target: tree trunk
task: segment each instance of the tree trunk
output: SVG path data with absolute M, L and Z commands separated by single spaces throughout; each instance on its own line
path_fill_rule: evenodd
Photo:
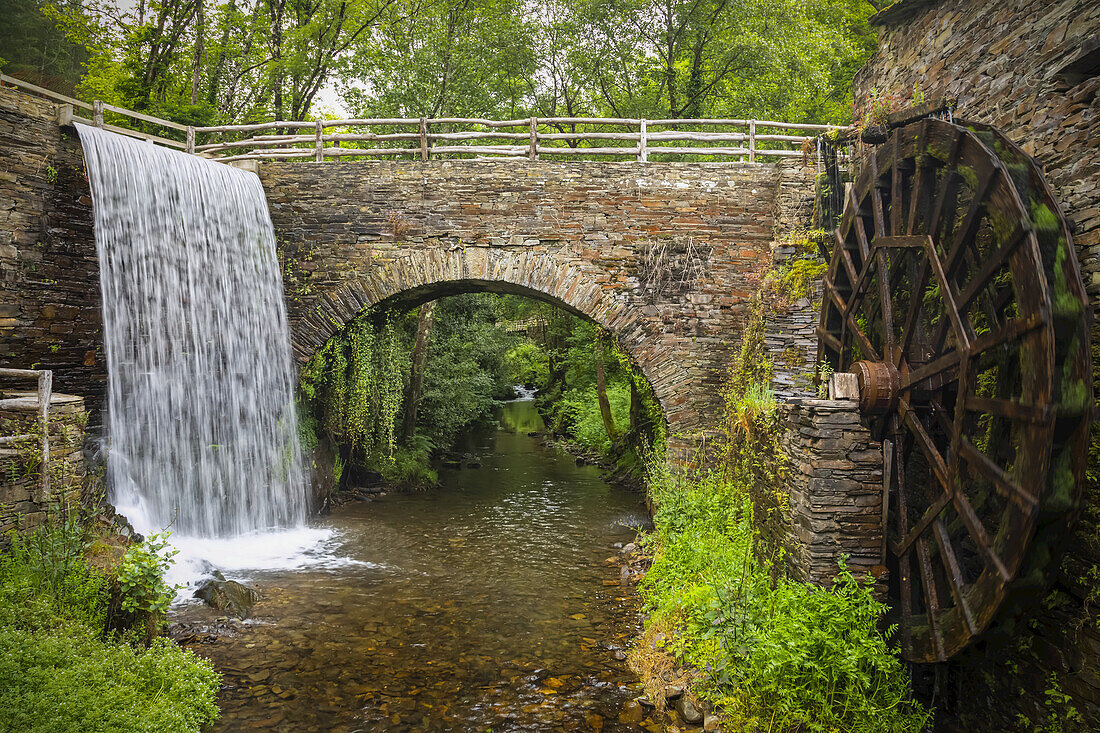
M 616 433 L 612 414 L 606 391 L 606 385 L 603 342 L 601 337 L 596 343 L 597 354 L 596 375 L 598 400 L 601 414 L 605 429 L 610 439 L 615 441 Z
M 204 5 L 203 0 L 199 0 L 197 8 L 196 31 L 196 37 L 194 51 L 194 60 L 190 101 L 191 106 L 197 105 L 199 97 L 200 75 L 204 50 L 205 25 L 204 24 Z
M 403 442 L 409 441 L 414 434 L 416 426 L 418 407 L 422 391 L 424 371 L 428 348 L 429 334 L 434 307 L 434 302 L 428 302 L 420 307 L 418 314 L 418 322 L 417 333 L 411 360 L 411 372 L 409 389 L 406 396 L 402 435 Z

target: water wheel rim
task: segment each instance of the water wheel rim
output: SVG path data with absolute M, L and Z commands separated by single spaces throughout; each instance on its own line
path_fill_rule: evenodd
M 893 555 L 892 591 L 893 617 L 898 622 L 903 656 L 914 661 L 940 661 L 955 654 L 988 627 L 1023 563 L 1049 464 L 1054 421 L 1048 409 L 1054 368 L 1051 303 L 1037 242 L 1022 201 L 999 160 L 971 131 L 944 122 L 929 120 L 899 130 L 873 154 L 847 198 L 827 276 L 819 333 L 822 352 L 840 371 L 849 368 L 856 355 L 889 362 L 903 374 L 896 406 L 875 421 L 878 434 L 891 436 L 892 496 L 888 520 L 888 557 Z M 1019 345 L 1017 401 L 980 397 L 973 374 L 992 349 L 1010 350 Z M 1001 411 L 1012 450 L 1010 471 L 1003 471 L 961 430 L 973 408 Z M 990 502 L 988 487 L 981 501 L 999 512 L 995 532 L 986 530 L 968 495 L 968 479 L 976 471 L 1005 496 L 1003 502 Z M 938 484 L 923 502 L 913 502 L 919 518 L 910 517 L 911 488 L 902 477 L 923 461 L 926 478 Z M 965 537 L 981 557 L 982 569 L 976 577 L 965 577 L 956 553 L 956 535 Z M 923 330 L 929 281 L 939 290 L 943 311 Z M 974 301 L 987 300 L 984 327 L 976 327 Z M 906 316 L 899 320 L 893 306 L 905 302 Z M 913 358 L 932 349 L 936 359 Z M 1007 286 L 993 284 L 1007 270 Z M 949 525 L 943 518 L 950 510 L 955 518 Z M 1000 442 L 990 447 L 1004 452 Z

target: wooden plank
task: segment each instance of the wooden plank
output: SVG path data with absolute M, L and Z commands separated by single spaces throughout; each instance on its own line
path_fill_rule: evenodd
M 22 80 L 4 74 L 0 74 L 0 85 L 8 85 L 23 90 L 32 92 L 40 96 L 45 97 L 54 101 L 60 102 L 91 111 L 93 107 L 91 104 L 50 90 Z
M 185 125 L 131 110 L 106 103 L 102 104 L 103 109 L 118 114 L 176 130 L 184 132 L 189 128 Z
M 102 129 L 143 140 L 148 141 L 182 150 L 186 150 L 186 143 L 132 130 L 125 128 L 107 124 L 103 124 Z M 93 121 L 74 115 L 72 120 L 90 126 L 95 126 Z

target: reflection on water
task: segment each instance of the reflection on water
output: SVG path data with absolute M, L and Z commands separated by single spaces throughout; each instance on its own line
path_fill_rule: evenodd
M 620 587 L 614 544 L 630 542 L 636 526 L 647 520 L 639 497 L 603 483 L 593 468 L 576 466 L 571 458 L 542 446 L 526 433 L 543 429 L 531 401 L 507 403 L 501 416 L 501 430 L 474 443 L 482 468 L 444 471 L 440 490 L 344 506 L 322 523 L 336 537 L 332 551 L 344 560 L 293 571 L 256 570 L 248 577 L 266 596 L 255 608 L 256 618 L 234 635 L 191 647 L 210 658 L 225 675 L 219 730 L 270 728 L 290 730 L 638 730 L 619 720 L 624 703 L 638 696 L 636 682 L 616 653 L 637 630 L 637 609 L 633 589 Z M 176 611 L 176 620 L 194 622 L 214 618 L 211 610 L 193 605 Z

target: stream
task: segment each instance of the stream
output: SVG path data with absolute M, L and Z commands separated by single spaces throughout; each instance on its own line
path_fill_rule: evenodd
M 312 561 L 293 569 L 236 570 L 229 576 L 255 586 L 264 594 L 247 622 L 219 620 L 216 612 L 193 601 L 176 607 L 170 620 L 188 629 L 184 644 L 212 661 L 223 677 L 219 731 L 254 729 L 309 731 L 431 731 L 662 730 L 661 723 L 636 701 L 642 691 L 621 653 L 640 629 L 639 608 L 633 586 L 620 583 L 620 547 L 634 540 L 636 529 L 649 521 L 640 495 L 603 483 L 594 467 L 577 465 L 572 457 L 528 434 L 545 430 L 531 400 L 504 404 L 498 430 L 473 437 L 467 449 L 477 457 L 459 469 L 442 469 L 439 489 L 415 494 L 389 494 L 375 501 L 346 503 L 313 524 L 330 538 Z

